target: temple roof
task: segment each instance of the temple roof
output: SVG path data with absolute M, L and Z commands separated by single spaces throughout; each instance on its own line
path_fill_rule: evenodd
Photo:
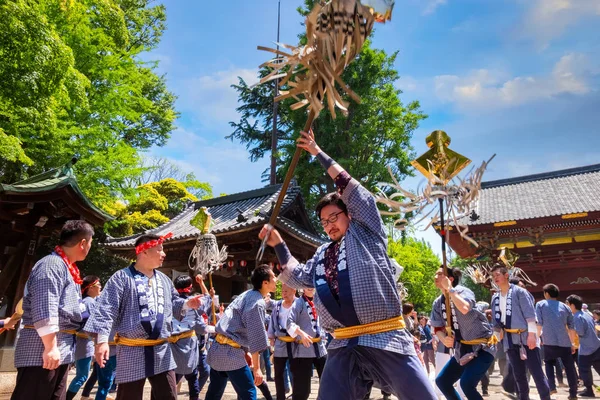
M 479 199 L 475 211 L 479 217 L 476 221 L 467 221 L 468 225 L 482 225 L 508 221 L 512 221 L 559 216 L 571 214 L 600 211 L 600 164 L 587 166 L 487 182 L 483 182 Z
M 201 207 L 207 207 L 214 221 L 210 232 L 217 236 L 229 233 L 258 227 L 268 223 L 269 213 L 279 194 L 282 185 L 272 185 L 262 188 L 253 190 L 191 203 L 185 210 L 165 224 L 145 232 L 162 235 L 172 232 L 173 237 L 164 242 L 178 241 L 197 237 L 201 232 L 189 222 L 196 216 Z M 291 209 L 293 204 L 299 202 L 303 205 L 303 202 L 299 187 L 291 185 L 288 189 L 280 214 L 277 220 L 277 227 L 302 241 L 315 245 L 320 245 L 326 242 L 314 229 L 306 216 L 306 223 L 302 226 L 286 217 L 286 212 Z M 109 248 L 133 248 L 135 241 L 142 233 L 120 238 L 108 238 L 104 245 Z
M 11 184 L 0 184 L 0 202 L 11 203 L 33 203 L 47 201 L 63 200 L 66 204 L 70 204 L 79 214 L 90 222 L 97 225 L 101 225 L 105 222 L 113 219 L 113 217 L 94 205 L 90 199 L 84 194 L 78 184 L 72 168 L 77 159 L 73 160 L 61 168 L 56 168 L 21 181 Z M 74 200 L 79 204 L 74 204 Z

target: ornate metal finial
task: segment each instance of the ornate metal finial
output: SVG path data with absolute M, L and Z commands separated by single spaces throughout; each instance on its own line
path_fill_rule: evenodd
M 448 148 L 451 140 L 447 133 L 441 130 L 436 130 L 426 137 L 426 144 L 431 149 L 410 163 L 432 182 L 438 182 L 446 184 L 471 162 L 468 158 Z

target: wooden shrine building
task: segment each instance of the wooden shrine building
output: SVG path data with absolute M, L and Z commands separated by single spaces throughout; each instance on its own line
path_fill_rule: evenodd
M 94 205 L 83 193 L 77 183 L 72 167 L 76 159 L 61 168 L 54 169 L 13 184 L 0 184 L 0 296 L 1 302 L 0 317 L 7 317 L 13 314 L 16 303 L 22 298 L 25 285 L 36 259 L 36 249 L 54 233 L 59 231 L 66 221 L 72 219 L 82 219 L 96 226 L 101 226 L 112 218 Z M 16 331 L 8 331 L 0 336 L 0 371 L 12 369 L 12 349 L 16 335 Z
M 203 207 L 207 207 L 213 219 L 212 233 L 216 236 L 219 247 L 226 245 L 229 256 L 228 261 L 222 269 L 213 273 L 213 283 L 221 301 L 228 302 L 232 296 L 241 293 L 249 288 L 249 275 L 256 265 L 256 257 L 260 244 L 258 233 L 268 221 L 271 210 L 279 194 L 281 185 L 272 185 L 263 188 L 192 203 L 181 213 L 165 224 L 147 232 L 163 236 L 171 231 L 174 235 L 163 244 L 167 256 L 161 270 L 171 276 L 189 272 L 188 261 L 200 231 L 189 223 Z M 294 256 L 303 261 L 309 259 L 324 241 L 310 222 L 299 187 L 290 184 L 276 225 Z M 140 234 L 120 238 L 109 238 L 104 245 L 114 254 L 122 258 L 134 259 L 134 242 Z M 268 248 L 262 262 L 277 264 L 277 259 L 272 249 Z
M 482 190 L 474 212 L 466 222 L 469 228 L 469 235 L 485 248 L 496 249 L 506 247 L 519 254 L 518 264 L 538 286 L 528 288 L 538 300 L 543 297 L 542 288 L 547 282 L 559 285 L 562 301 L 568 294 L 579 294 L 587 304 L 600 303 L 600 164 L 482 183 Z M 481 251 L 462 239 L 456 231 L 451 230 L 449 234 L 449 244 L 460 257 L 473 257 Z

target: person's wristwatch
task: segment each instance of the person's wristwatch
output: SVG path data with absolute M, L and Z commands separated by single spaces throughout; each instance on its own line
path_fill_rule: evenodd
M 456 288 L 452 287 L 454 288 L 449 289 L 449 293 L 455 293 L 457 292 Z

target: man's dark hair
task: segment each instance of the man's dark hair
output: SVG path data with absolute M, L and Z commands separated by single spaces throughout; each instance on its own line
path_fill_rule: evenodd
M 554 299 L 559 297 L 559 293 L 560 293 L 558 286 L 554 284 L 550 283 L 545 285 L 544 284 L 543 291 L 544 293 L 548 293 L 549 296 Z
M 410 313 L 414 310 L 414 306 L 412 303 L 408 302 L 402 304 L 402 313 L 403 315 L 407 315 Z
M 428 321 L 428 317 L 424 315 L 422 315 L 418 317 L 418 321 L 420 322 L 421 320 L 425 319 L 426 323 Z
M 459 268 L 455 268 L 447 267 L 446 269 L 446 273 L 449 278 L 453 278 L 452 285 L 454 287 L 455 287 L 459 284 L 462 277 L 462 272 Z M 443 268 L 443 265 L 439 267 Z
M 594 314 L 600 317 L 600 309 L 595 309 L 591 312 Z
M 62 246 L 70 247 L 74 246 L 82 240 L 85 239 L 90 239 L 94 234 L 94 230 L 92 226 L 85 221 L 81 220 L 68 220 L 63 226 L 60 233 L 59 241 L 59 245 Z
M 160 238 L 161 237 L 155 234 L 143 234 L 136 239 L 135 243 L 135 247 L 136 247 L 144 243 L 151 241 L 156 240 Z
M 336 192 L 333 192 L 326 195 L 320 199 L 316 207 L 316 211 L 318 218 L 321 218 L 321 213 L 322 209 L 328 205 L 335 205 L 343 211 L 346 216 L 348 215 L 347 208 L 345 204 L 342 200 L 340 195 Z
M 270 281 L 270 273 L 272 270 L 270 266 L 266 264 L 262 264 L 254 269 L 251 275 L 251 282 L 253 286 L 254 290 L 261 290 L 263 285 L 263 281 Z
M 179 275 L 174 281 L 174 285 L 176 289 L 181 289 L 188 288 L 191 284 L 192 286 L 192 278 L 188 275 Z
M 526 284 L 524 280 L 520 278 L 516 277 L 514 277 L 509 279 L 509 283 L 512 284 L 517 285 L 521 285 L 526 286 Z
M 493 266 L 490 272 L 491 273 L 498 271 L 502 274 L 504 275 L 508 273 L 508 270 L 506 266 L 502 264 L 497 264 Z
M 88 297 L 88 290 L 94 282 L 98 281 L 99 280 L 98 276 L 92 275 L 87 275 L 81 280 L 83 281 L 81 285 L 82 291 L 82 298 Z
M 575 309 L 579 311 L 580 310 L 582 309 L 583 300 L 582 299 L 580 296 L 572 294 L 567 297 L 566 301 L 570 304 L 574 305 Z

